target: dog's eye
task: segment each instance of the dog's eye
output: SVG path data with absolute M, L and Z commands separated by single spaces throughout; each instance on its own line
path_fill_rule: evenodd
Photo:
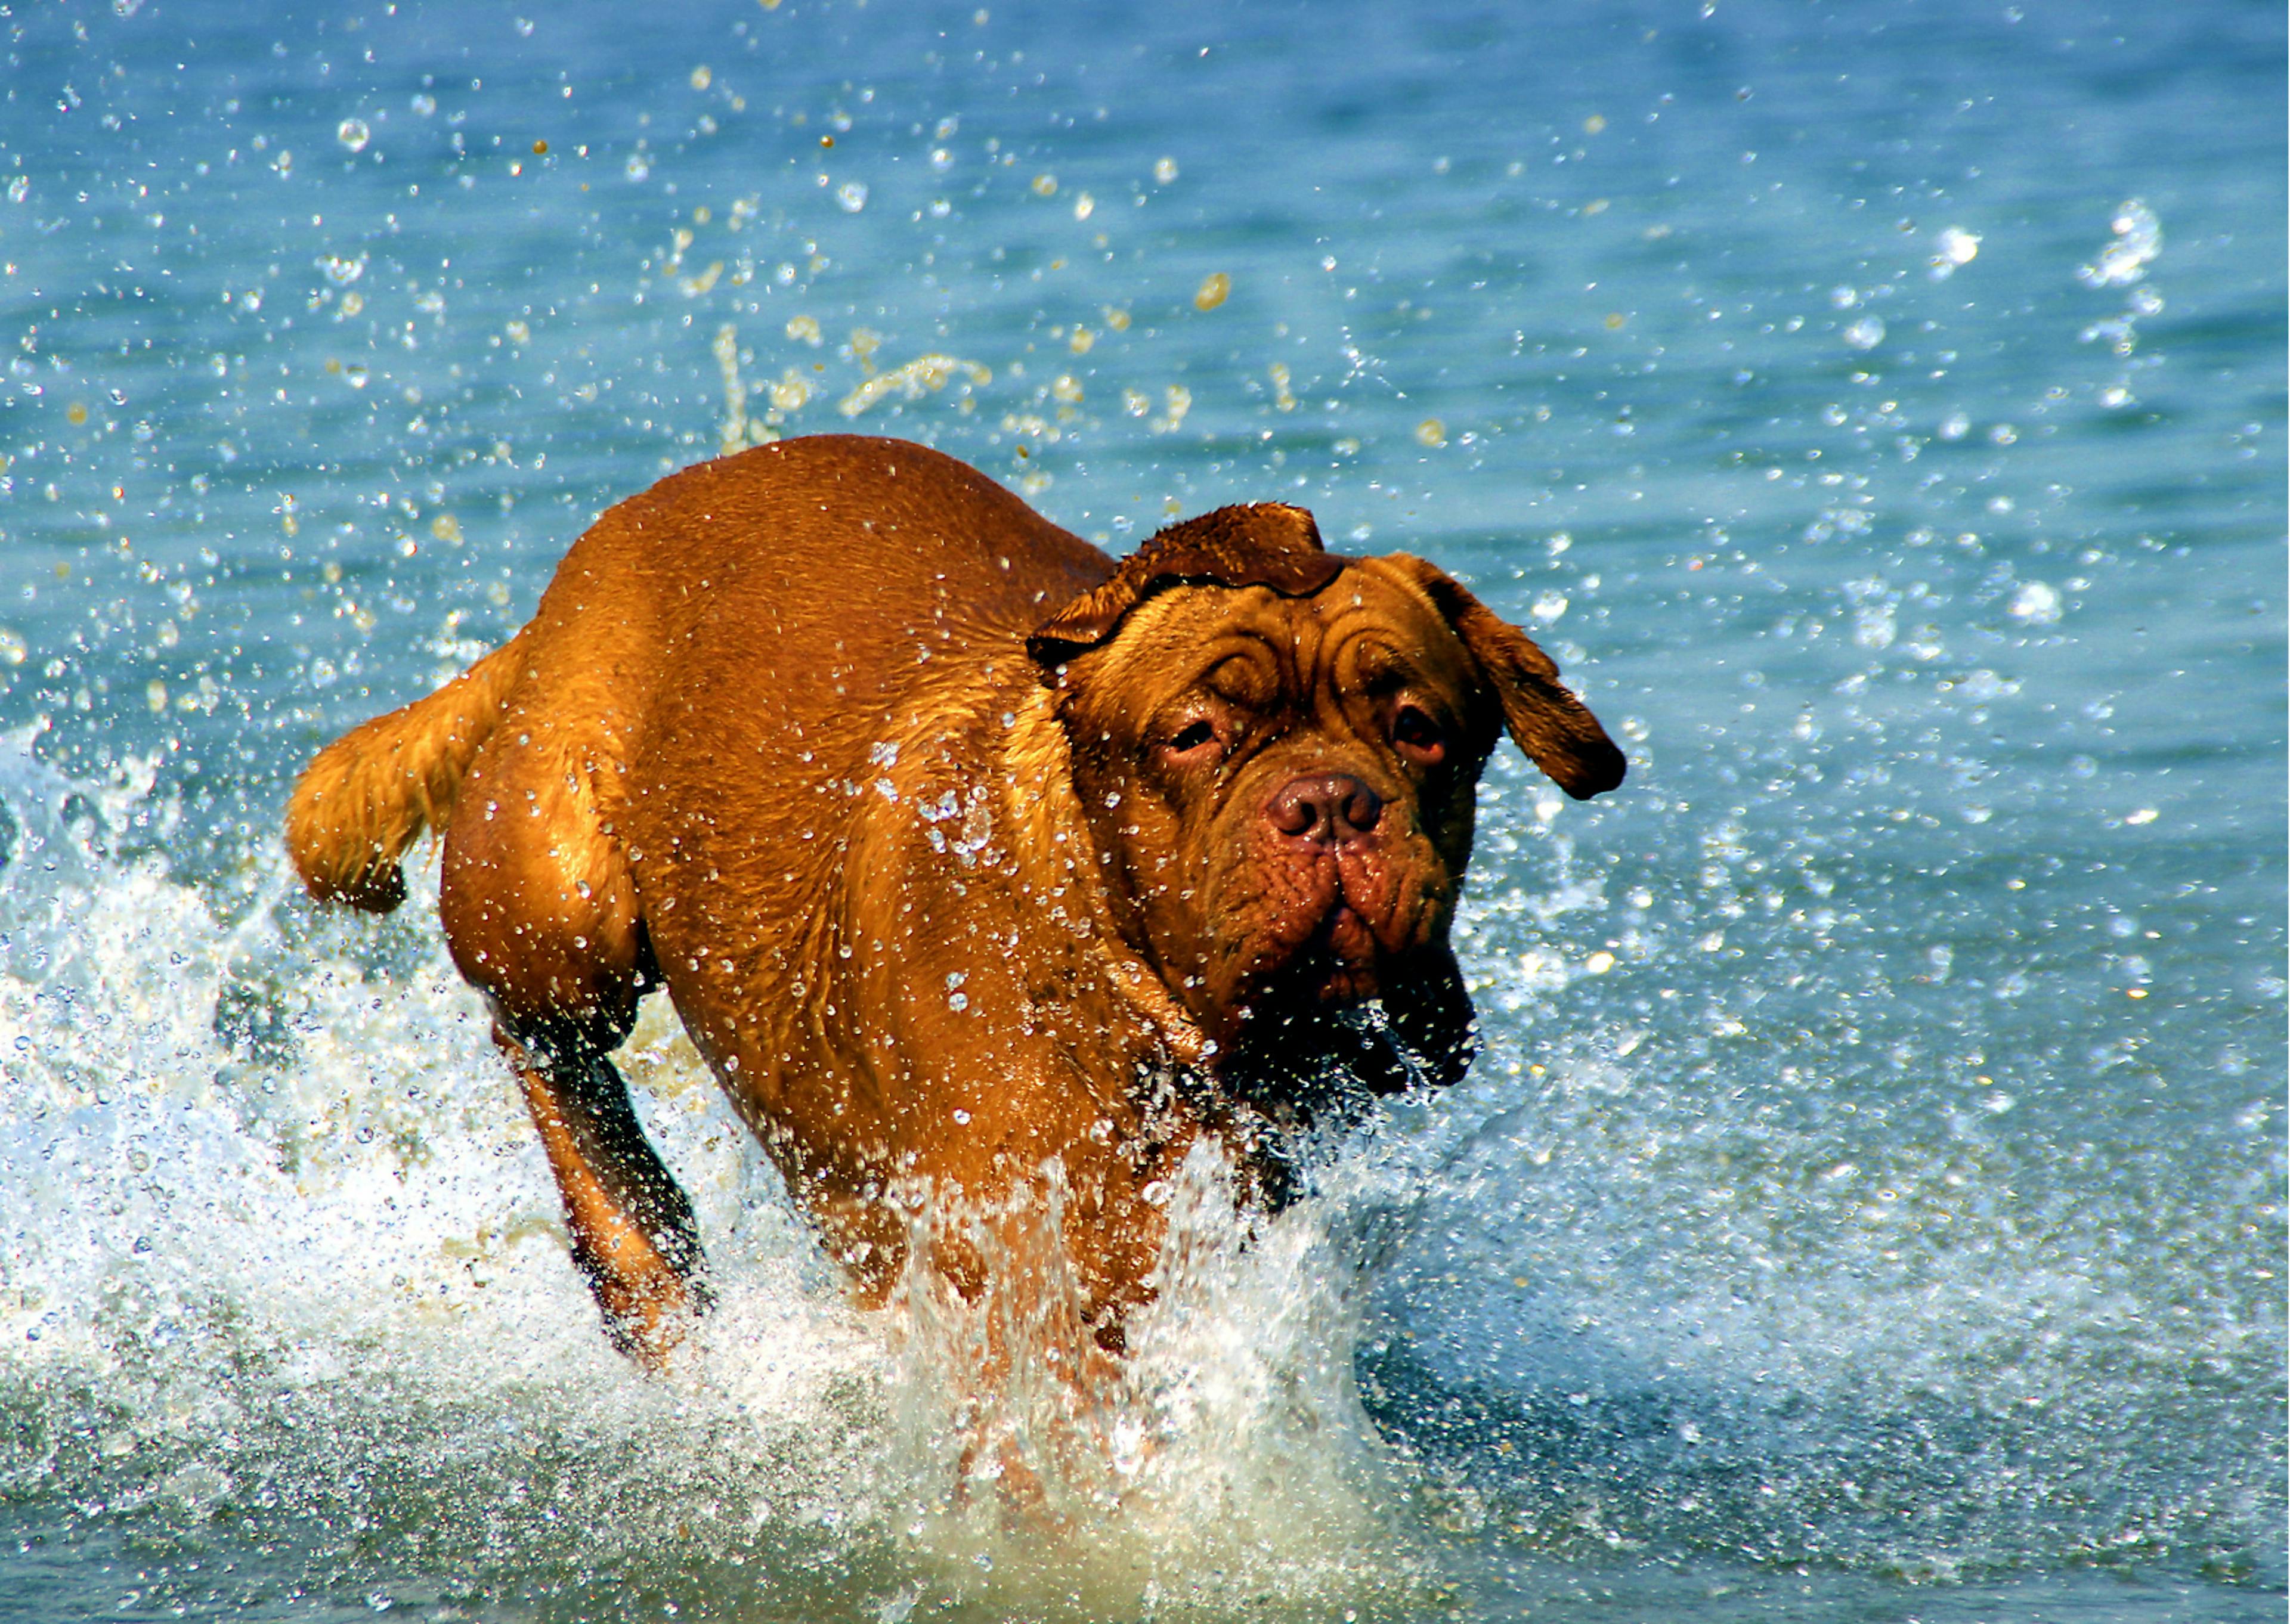
M 1426 765 L 1435 765 L 1445 758 L 1446 746 L 1444 730 L 1429 714 L 1415 705 L 1400 705 L 1391 724 L 1391 738 L 1401 754 L 1412 760 Z
M 1185 726 L 1169 741 L 1168 748 L 1172 752 L 1180 755 L 1192 754 L 1217 742 L 1214 725 L 1207 719 L 1196 719 Z

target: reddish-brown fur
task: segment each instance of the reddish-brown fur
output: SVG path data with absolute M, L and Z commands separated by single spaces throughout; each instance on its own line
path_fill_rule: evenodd
M 1263 1125 L 1294 1108 L 1323 1060 L 1382 1088 L 1458 1076 L 1469 1055 L 1470 1009 L 1445 943 L 1481 766 L 1502 728 L 1578 796 L 1619 782 L 1622 760 L 1534 645 L 1428 564 L 1325 556 L 1308 514 L 1278 505 L 1222 509 L 1160 535 L 1120 566 L 967 467 L 920 446 L 852 436 L 787 441 L 685 470 L 608 512 L 572 548 L 527 628 L 452 685 L 337 740 L 303 774 L 288 812 L 289 850 L 314 894 L 387 910 L 404 894 L 396 861 L 425 825 L 444 836 L 441 913 L 456 965 L 486 995 L 563 1194 L 574 1249 L 619 1345 L 656 1361 L 705 1300 L 704 1269 L 688 1202 L 643 1138 L 610 1055 L 659 984 L 832 1252 L 879 1300 L 922 1236 L 941 1274 L 968 1297 L 1053 1201 L 1082 1320 L 1109 1348 L 1151 1288 L 1168 1182 L 1204 1132 L 1260 1164 Z M 1382 1037 L 1330 1017 L 1373 996 L 1389 1013 Z

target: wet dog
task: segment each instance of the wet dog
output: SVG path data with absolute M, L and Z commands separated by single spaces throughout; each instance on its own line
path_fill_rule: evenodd
M 907 1268 L 920 1213 L 970 1209 L 1013 1224 L 1052 1204 L 1081 1324 L 1101 1348 L 1120 1349 L 1125 1317 L 1150 1297 L 1171 1183 L 1197 1141 L 1212 1135 L 1240 1166 L 1243 1199 L 1278 1199 L 1275 1124 L 1308 1112 L 1331 1076 L 1373 1092 L 1453 1081 L 1474 1050 L 1472 1010 L 1446 937 L 1472 842 L 1476 781 L 1502 732 L 1578 798 L 1619 784 L 1624 759 L 1539 648 L 1441 571 L 1414 557 L 1329 555 L 1309 512 L 1277 503 L 1224 508 L 1166 529 L 1117 564 L 974 470 L 914 444 L 838 435 L 781 442 L 684 470 L 607 512 L 570 550 L 525 628 L 438 692 L 356 729 L 319 754 L 295 787 L 286 821 L 292 860 L 316 897 L 384 911 L 404 898 L 399 859 L 424 827 L 443 835 L 441 917 L 455 964 L 485 996 L 561 1192 L 573 1252 L 618 1346 L 656 1364 L 706 1302 L 704 1260 L 689 1201 L 645 1138 L 612 1059 L 646 992 L 664 986 L 695 1044 L 863 1297 L 880 1301 Z M 987 1289 L 999 1251 L 974 1227 L 938 1232 L 929 1262 L 966 1300 Z

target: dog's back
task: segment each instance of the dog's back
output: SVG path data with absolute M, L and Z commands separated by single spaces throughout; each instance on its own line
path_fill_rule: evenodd
M 900 696 L 930 685 L 930 662 L 964 658 L 982 644 L 1017 649 L 1046 611 L 1109 576 L 1111 561 L 961 462 L 913 444 L 852 435 L 781 442 L 683 470 L 607 511 L 567 554 L 527 628 L 447 688 L 355 730 L 323 751 L 299 780 L 287 815 L 289 849 L 300 876 L 319 897 L 387 912 L 404 897 L 398 860 L 426 828 L 442 834 L 465 775 L 500 723 L 514 716 L 530 750 L 573 758 L 607 744 L 621 770 L 657 763 L 741 775 L 767 800 L 863 770 Z
M 820 436 L 772 444 L 685 470 L 613 508 L 575 546 L 541 603 L 533 629 L 611 636 L 589 609 L 637 596 L 651 621 L 652 648 L 673 651 L 660 668 L 699 702 L 705 684 L 734 684 L 737 704 L 696 708 L 733 710 L 762 737 L 792 725 L 863 720 L 895 703 L 917 668 L 987 640 L 1017 647 L 1050 609 L 1112 573 L 1111 561 L 964 464 L 915 444 L 861 436 Z M 671 700 L 656 709 L 655 721 L 687 714 L 693 706 Z

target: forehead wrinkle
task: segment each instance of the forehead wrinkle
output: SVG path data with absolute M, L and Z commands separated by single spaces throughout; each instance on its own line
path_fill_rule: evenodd
M 1144 677 L 1158 705 L 1193 687 L 1223 688 L 1207 680 L 1219 665 L 1238 657 L 1270 683 L 1270 692 L 1245 696 L 1252 704 L 1278 704 L 1283 699 L 1315 706 L 1326 697 L 1337 697 L 1361 662 L 1355 653 L 1364 641 L 1374 644 L 1373 666 L 1461 698 L 1471 685 L 1462 650 L 1434 613 L 1372 572 L 1350 570 L 1310 598 L 1289 598 L 1263 587 L 1184 586 L 1158 593 L 1133 611 L 1122 633 L 1106 651 L 1115 667 Z
M 1377 617 L 1366 615 L 1346 616 L 1327 629 L 1323 639 L 1325 652 L 1323 668 L 1332 679 L 1339 670 L 1357 668 L 1364 660 L 1372 660 L 1380 668 L 1399 668 L 1412 675 L 1414 662 L 1409 659 L 1402 638 L 1393 636 L 1391 625 Z
M 1333 686 L 1365 660 L 1372 660 L 1378 673 L 1397 673 L 1402 680 L 1444 688 L 1454 686 L 1465 675 L 1457 656 L 1462 651 L 1441 623 L 1429 620 L 1406 599 L 1393 594 L 1357 591 L 1332 605 L 1322 639 L 1326 654 L 1319 667 L 1321 682 Z M 1361 653 L 1362 644 L 1369 644 L 1373 652 Z M 1333 591 L 1323 596 L 1334 600 Z
M 1207 587 L 1180 589 L 1168 595 L 1171 609 L 1154 628 L 1163 634 L 1163 647 L 1189 657 L 1178 662 L 1190 668 L 1190 681 L 1197 682 L 1225 660 L 1253 652 L 1268 661 L 1277 689 L 1297 691 L 1302 663 L 1298 628 L 1313 625 L 1313 600 L 1287 598 L 1261 585 L 1238 588 Z
M 1297 685 L 1293 651 L 1283 640 L 1255 626 L 1245 625 L 1222 628 L 1209 646 L 1212 656 L 1200 664 L 1192 684 L 1206 685 L 1225 698 L 1237 698 L 1211 680 L 1216 672 L 1236 659 L 1247 660 L 1251 652 L 1261 652 L 1261 659 L 1247 660 L 1252 667 L 1268 667 L 1273 677 L 1270 692 L 1245 696 L 1252 702 L 1260 704 L 1277 700 L 1282 692 L 1293 692 Z
M 1285 615 L 1262 612 L 1293 606 L 1266 588 L 1181 588 L 1157 595 L 1131 613 L 1117 638 L 1100 653 L 1109 673 L 1124 673 L 1114 684 L 1152 695 L 1147 709 L 1156 708 L 1183 692 L 1205 686 L 1219 691 L 1208 679 L 1220 666 L 1238 658 L 1259 674 L 1264 691 L 1246 695 L 1248 704 L 1276 704 L 1283 693 L 1298 692 L 1297 669 Z M 1212 591 L 1221 603 L 1207 600 Z

